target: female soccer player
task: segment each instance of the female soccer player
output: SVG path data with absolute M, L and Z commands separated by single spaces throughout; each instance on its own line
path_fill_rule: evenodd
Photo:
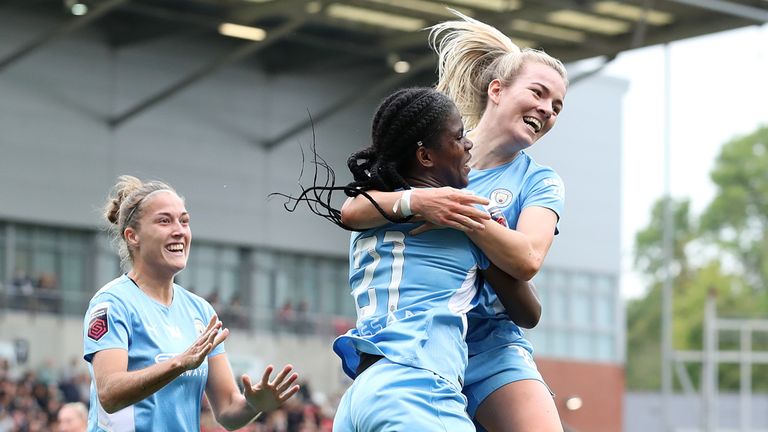
M 204 391 L 208 397 L 217 420 L 228 429 L 237 429 L 247 424 L 262 412 L 275 409 L 298 391 L 297 376 L 289 364 L 271 381 L 272 365 L 266 368 L 259 382 L 252 384 L 249 376 L 242 375 L 243 394 L 238 388 L 222 343 L 230 333 L 222 325 L 209 303 L 173 282 L 174 276 L 185 268 L 191 244 L 190 218 L 182 198 L 167 184 L 156 181 L 144 182 L 132 176 L 121 176 L 106 207 L 106 217 L 111 224 L 123 263 L 131 265 L 131 270 L 103 286 L 91 300 L 84 321 L 84 358 L 89 364 L 92 381 L 88 431 L 146 431 L 167 430 L 192 431 L 200 429 L 200 407 Z

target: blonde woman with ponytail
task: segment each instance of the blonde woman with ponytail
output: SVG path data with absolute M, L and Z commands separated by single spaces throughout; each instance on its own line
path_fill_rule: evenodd
M 88 431 L 200 431 L 200 412 L 203 393 L 207 395 L 216 419 L 228 430 L 240 428 L 256 418 L 261 412 L 276 409 L 300 389 L 294 383 L 297 378 L 290 365 L 286 366 L 271 380 L 272 366 L 267 367 L 258 382 L 252 383 L 248 375 L 241 376 L 244 392 L 239 390 L 222 343 L 229 334 L 208 302 L 174 283 L 174 276 L 185 268 L 191 244 L 190 218 L 183 200 L 171 186 L 158 181 L 144 181 L 132 176 L 121 176 L 105 207 L 105 217 L 109 221 L 123 266 L 128 271 L 102 287 L 90 301 L 84 320 L 84 354 L 92 378 L 88 424 Z
M 412 191 L 405 208 L 429 222 L 421 231 L 435 225 L 463 230 L 500 270 L 520 281 L 530 281 L 540 269 L 556 234 L 564 202 L 564 189 L 561 179 L 551 168 L 537 164 L 525 151 L 552 128 L 563 107 L 567 86 L 567 75 L 563 64 L 542 51 L 518 47 L 505 35 L 491 26 L 455 12 L 460 19 L 438 24 L 431 29 L 429 40 L 439 59 L 439 81 L 436 88 L 452 98 L 460 110 L 473 143 L 468 191 L 446 188 Z M 531 316 L 514 310 L 518 305 L 503 303 L 487 283 L 480 292 L 480 304 L 470 312 L 468 337 L 469 359 L 463 389 L 468 401 L 467 409 L 481 431 L 500 432 L 563 431 L 552 396 L 533 360 L 533 349 L 520 328 L 530 328 L 538 322 L 514 322 L 515 316 Z M 380 225 L 385 221 L 367 200 L 358 198 L 347 200 L 342 211 L 343 223 L 358 228 Z M 369 192 L 383 209 L 402 209 L 403 192 Z M 479 210 L 475 204 L 489 205 L 486 212 Z

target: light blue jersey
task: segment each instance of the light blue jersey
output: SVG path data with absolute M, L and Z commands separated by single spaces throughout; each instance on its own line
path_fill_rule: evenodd
M 91 300 L 84 321 L 84 358 L 88 362 L 92 379 L 88 431 L 132 431 L 136 432 L 162 430 L 196 431 L 200 429 L 200 416 L 201 402 L 208 375 L 208 359 L 204 361 L 197 369 L 185 372 L 161 389 L 143 400 L 112 414 L 108 414 L 100 405 L 91 363 L 95 353 L 107 349 L 122 349 L 128 352 L 128 371 L 140 370 L 169 359 L 185 351 L 205 328 L 214 312 L 210 304 L 201 298 L 174 284 L 173 303 L 169 306 L 165 306 L 148 297 L 127 275 L 122 275 L 101 288 Z M 210 353 L 208 358 L 225 352 L 222 343 Z
M 428 370 L 442 377 L 460 390 L 467 362 L 465 336 L 467 327 L 466 314 L 476 303 L 477 286 L 476 277 L 478 269 L 486 269 L 489 261 L 464 234 L 453 229 L 433 230 L 415 236 L 407 235 L 417 224 L 388 225 L 352 235 L 350 247 L 350 283 L 357 310 L 356 327 L 334 341 L 333 349 L 341 358 L 344 371 L 354 379 L 359 360 L 359 352 L 381 355 L 393 363 Z
M 478 195 L 489 198 L 491 204 L 503 213 L 508 227 L 514 229 L 517 225 L 520 214 L 527 207 L 536 206 L 552 209 L 560 219 L 564 203 L 564 186 L 558 174 L 550 168 L 538 164 L 526 153 L 522 151 L 513 161 L 495 168 L 470 171 L 468 188 Z M 470 356 L 513 343 L 523 337 L 523 332 L 516 324 L 509 320 L 504 309 L 490 285 L 486 284 L 480 292 L 479 304 L 468 313 L 469 327 L 467 341 Z

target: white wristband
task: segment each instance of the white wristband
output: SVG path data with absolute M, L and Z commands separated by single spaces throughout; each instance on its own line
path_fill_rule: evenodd
M 393 207 L 393 212 L 396 216 L 399 209 L 402 217 L 407 217 L 413 215 L 410 206 L 410 200 L 412 191 L 413 190 L 409 189 L 404 191 L 400 199 L 396 201 Z

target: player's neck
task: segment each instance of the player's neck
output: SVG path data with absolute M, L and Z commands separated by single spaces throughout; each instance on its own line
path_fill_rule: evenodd
M 428 173 L 427 174 L 415 176 L 407 176 L 403 178 L 411 187 L 422 188 L 436 188 L 441 187 L 446 185 L 438 179 Z
M 142 266 L 135 266 L 128 273 L 128 277 L 132 279 L 141 290 L 151 298 L 169 307 L 173 300 L 173 276 L 164 275 L 153 272 Z
M 485 127 L 481 124 L 477 128 L 473 129 L 468 136 L 473 141 L 474 145 L 470 152 L 471 154 L 470 167 L 474 169 L 488 169 L 503 165 L 515 159 L 519 154 L 522 149 L 516 147 L 507 142 L 504 137 L 493 133 L 493 129 Z

